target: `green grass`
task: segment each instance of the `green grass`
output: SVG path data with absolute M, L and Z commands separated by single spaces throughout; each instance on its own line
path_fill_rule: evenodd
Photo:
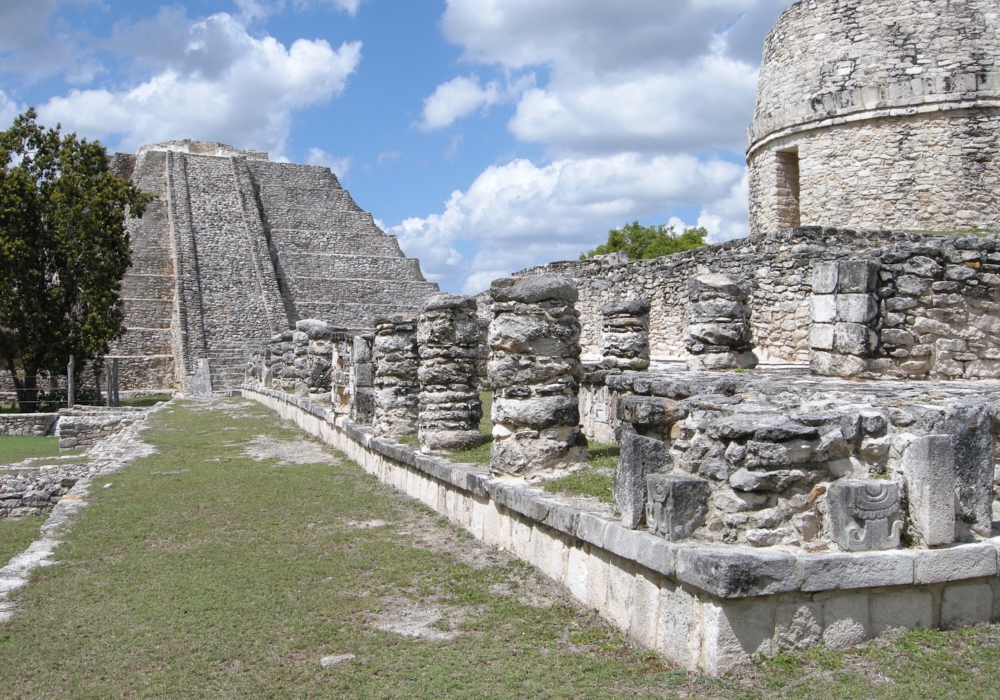
M 596 616 L 567 604 L 533 568 L 480 545 L 427 509 L 383 486 L 341 456 L 341 464 L 280 464 L 274 459 L 256 462 L 243 454 L 243 444 L 253 438 L 294 439 L 301 433 L 282 426 L 274 414 L 248 401 L 227 401 L 242 417 L 188 403 L 154 415 L 145 437 L 159 452 L 120 473 L 95 479 L 89 503 L 58 551 L 59 565 L 37 570 L 30 585 L 18 591 L 19 612 L 0 628 L 0 685 L 8 698 L 277 698 L 654 697 L 660 695 L 667 672 L 655 657 L 631 651 L 619 634 Z M 435 628 L 461 632 L 452 642 L 416 639 L 377 629 L 374 618 L 397 606 L 439 606 L 445 611 Z M 319 666 L 321 656 L 354 653 L 355 660 L 326 669 Z M 554 595 L 547 605 L 530 604 L 537 589 Z M 350 525 L 378 520 L 387 524 L 361 529 Z
M 28 436 L 0 436 L 0 464 L 8 464 L 22 461 L 29 458 L 57 456 L 61 454 L 74 454 L 71 452 L 60 453 L 58 446 L 59 440 L 54 437 Z
M 126 399 L 120 399 L 120 406 L 139 407 L 152 407 L 158 403 L 170 401 L 174 396 L 169 393 L 154 394 L 138 396 Z
M 566 476 L 546 482 L 545 487 L 550 493 L 594 497 L 606 503 L 612 503 L 612 493 L 613 473 L 617 465 L 620 451 L 618 445 L 592 442 L 589 446 L 591 460 L 589 464 Z
M 38 516 L 26 517 L 28 518 L 16 519 L 0 518 L 0 568 L 4 567 L 12 557 L 24 551 L 30 543 L 39 537 L 40 531 L 44 518 Z
M 480 391 L 483 414 L 479 427 L 484 440 L 479 446 L 469 449 L 455 452 L 448 455 L 448 459 L 457 462 L 484 465 L 489 465 L 492 439 L 492 430 L 491 411 L 493 396 L 493 391 Z

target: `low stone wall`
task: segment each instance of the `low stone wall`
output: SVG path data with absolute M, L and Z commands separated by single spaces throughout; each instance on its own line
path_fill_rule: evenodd
M 46 436 L 50 431 L 58 418 L 58 413 L 19 413 L 15 414 L 0 414 L 0 435 L 25 435 Z
M 894 629 L 954 628 L 1000 618 L 1000 579 L 997 575 L 1000 538 L 934 549 L 844 553 L 679 543 L 619 525 L 605 506 L 581 507 L 510 478 L 494 479 L 485 470 L 424 455 L 393 441 L 374 437 L 369 431 L 311 401 L 260 387 L 244 386 L 243 395 L 261 403 L 346 454 L 368 472 L 437 511 L 488 544 L 506 549 L 568 588 L 572 595 L 604 616 L 637 643 L 661 652 L 667 659 L 683 667 L 717 675 L 757 654 L 769 655 L 823 643 L 832 647 L 846 647 Z
M 100 407 L 80 406 L 69 409 L 60 409 L 57 430 L 60 449 L 73 449 L 90 446 L 99 440 L 115 434 L 131 425 L 143 415 L 145 409 L 129 407 L 116 407 L 112 408 Z

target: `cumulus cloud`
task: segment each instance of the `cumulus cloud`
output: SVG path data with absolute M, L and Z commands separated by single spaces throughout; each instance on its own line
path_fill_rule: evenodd
M 449 126 L 457 119 L 465 116 L 480 108 L 492 106 L 502 100 L 503 93 L 497 81 L 491 81 L 484 86 L 480 86 L 479 77 L 473 73 L 470 77 L 460 76 L 438 86 L 433 94 L 424 100 L 423 114 L 420 128 L 427 131 Z
M 463 285 L 466 292 L 480 291 L 493 279 L 526 266 L 557 259 L 575 258 L 580 252 L 604 241 L 609 229 L 663 210 L 665 202 L 698 207 L 729 197 L 744 175 L 744 167 L 720 160 L 700 161 L 691 155 L 644 156 L 628 153 L 602 157 L 564 159 L 540 167 L 525 159 L 487 168 L 465 192 L 455 190 L 444 206 L 444 212 L 423 218 L 411 218 L 388 230 L 398 237 L 407 254 L 421 258 L 421 266 L 429 280 L 452 286 Z M 464 240 L 475 240 L 479 249 L 469 260 L 458 251 Z M 723 210 L 718 212 L 717 231 L 729 225 Z
M 9 98 L 2 89 L 0 92 L 0 130 L 5 130 L 11 125 L 13 121 L 24 109 L 24 107 L 19 107 L 16 102 Z
M 350 156 L 344 157 L 336 157 L 321 149 L 313 147 L 308 150 L 307 155 L 307 163 L 311 165 L 316 165 L 328 167 L 342 182 L 346 178 L 352 160 Z
M 164 10 L 154 20 L 118 28 L 115 40 L 121 45 L 144 45 L 138 55 L 154 67 L 155 75 L 136 85 L 122 89 L 72 90 L 68 95 L 52 98 L 38 109 L 43 122 L 61 122 L 67 128 L 106 140 L 117 137 L 123 150 L 131 150 L 144 143 L 183 138 L 214 140 L 270 151 L 280 156 L 290 129 L 292 111 L 323 102 L 341 93 L 361 58 L 361 42 L 344 42 L 336 51 L 324 40 L 298 40 L 286 47 L 271 36 L 253 37 L 239 20 L 223 12 L 196 22 L 188 21 L 181 10 Z M 142 41 L 142 37 L 152 36 L 157 28 L 164 29 L 158 41 Z
M 89 39 L 87 34 L 64 25 L 53 27 L 53 17 L 59 5 L 65 4 L 65 0 L 0 0 L 0 69 L 24 74 L 33 80 L 62 71 L 69 82 L 89 82 L 103 67 L 91 54 L 87 46 Z M 93 0 L 76 0 L 74 4 L 80 5 L 89 3 Z M 53 36 L 54 28 L 58 34 L 58 38 Z

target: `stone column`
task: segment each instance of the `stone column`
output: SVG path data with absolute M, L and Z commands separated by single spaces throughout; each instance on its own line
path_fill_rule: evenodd
M 604 305 L 601 309 L 602 319 L 601 350 L 602 354 L 601 366 L 606 369 L 643 370 L 649 368 L 649 338 L 648 331 L 650 304 L 648 300 L 635 300 Z
M 709 274 L 693 277 L 688 282 L 689 301 L 687 307 L 688 324 L 684 332 L 685 347 L 691 356 L 687 363 L 689 371 L 706 370 L 745 369 L 756 367 L 758 360 L 752 352 L 751 331 L 749 323 L 750 309 L 746 302 L 752 288 L 747 280 L 735 276 L 719 274 Z
M 871 261 L 848 261 L 815 263 L 813 270 L 810 339 L 810 365 L 812 373 L 825 376 L 853 376 L 868 371 L 868 361 L 873 355 L 878 343 L 875 327 L 878 317 L 878 299 L 875 293 L 878 277 L 878 265 Z
M 480 330 L 476 313 L 476 300 L 469 296 L 440 293 L 427 297 L 423 302 L 417 329 L 419 362 L 418 377 L 420 386 L 419 403 L 418 434 L 423 452 L 459 450 L 477 446 L 483 441 L 479 426 L 482 415 L 482 408 L 477 387 L 477 362 Z
M 271 378 L 272 386 L 277 390 L 294 395 L 296 379 L 294 365 L 295 355 L 294 351 L 295 347 L 292 341 L 294 331 L 288 330 L 275 335 L 270 338 L 271 358 Z
M 418 378 L 419 356 L 417 346 L 417 317 L 397 315 L 387 318 L 376 319 L 373 352 L 375 372 L 375 410 L 373 424 L 375 434 L 393 437 L 415 433 L 418 425 L 420 384 Z
M 335 330 L 325 322 L 315 319 L 306 319 L 296 322 L 296 331 L 306 335 L 304 341 L 298 336 L 305 347 L 305 353 L 300 358 L 298 349 L 296 349 L 296 361 L 299 379 L 305 384 L 306 394 L 310 399 L 325 402 L 329 402 L 332 383 L 332 338 Z
M 494 390 L 492 416 L 494 441 L 491 450 L 491 467 L 494 472 L 517 474 L 567 467 L 572 464 L 589 460 L 586 440 L 579 426 L 578 383 L 582 376 L 579 344 L 581 328 L 575 306 L 578 296 L 576 286 L 570 279 L 552 276 L 496 279 L 491 286 L 494 315 L 490 328 L 489 378 Z
M 374 375 L 374 367 L 372 361 L 372 344 L 375 336 L 370 333 L 363 333 L 353 336 L 353 365 L 351 369 L 351 384 L 350 417 L 353 422 L 369 424 L 373 421 L 375 406 Z

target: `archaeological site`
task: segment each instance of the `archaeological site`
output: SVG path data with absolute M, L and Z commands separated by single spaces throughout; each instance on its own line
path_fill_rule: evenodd
M 541 265 L 495 281 L 478 297 L 441 293 L 323 167 L 269 162 L 265 154 L 210 143 L 168 142 L 114 157 L 116 172 L 158 196 L 144 217 L 131 223 L 134 266 L 125 281 L 128 334 L 112 350 L 122 365 L 122 391 L 172 390 L 188 395 L 237 394 L 264 404 L 482 540 L 531 563 L 634 640 L 684 668 L 716 675 L 753 657 L 821 645 L 843 649 L 897 629 L 952 629 L 1000 619 L 1000 469 L 1000 14 L 994 1 L 801 0 L 782 14 L 765 42 L 755 113 L 748 132 L 750 236 L 646 261 L 620 253 Z M 547 490 L 548 481 L 588 468 L 593 444 L 618 445 L 610 502 Z M 448 455 L 480 446 L 489 452 L 488 464 L 463 464 Z M 485 392 L 491 392 L 491 436 L 481 432 Z

